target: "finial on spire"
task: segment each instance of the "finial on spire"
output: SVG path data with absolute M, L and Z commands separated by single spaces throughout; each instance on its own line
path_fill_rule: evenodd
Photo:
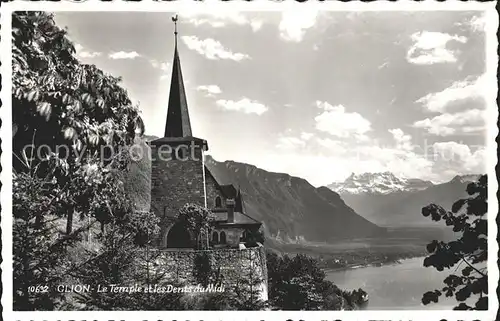
M 178 16 L 176 15 L 171 17 L 175 25 L 175 29 L 174 33 L 175 37 L 175 43 L 170 89 L 168 105 L 167 118 L 164 137 L 191 137 L 192 135 L 188 109 L 186 95 L 182 76 L 180 60 L 177 45 L 177 24 Z
M 175 45 L 177 45 L 177 36 L 178 32 L 177 31 L 177 26 L 178 16 L 177 14 L 174 16 L 172 16 L 172 20 L 174 23 L 174 31 L 175 41 Z

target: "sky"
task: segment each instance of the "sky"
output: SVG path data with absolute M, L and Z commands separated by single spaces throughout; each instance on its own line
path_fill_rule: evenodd
M 459 174 L 485 173 L 486 109 L 493 108 L 485 100 L 485 15 L 478 11 L 369 12 L 342 12 L 318 11 L 308 10 L 281 12 L 180 12 L 178 24 L 180 57 L 194 136 L 208 140 L 209 152 L 217 161 L 231 160 L 248 163 L 269 171 L 283 172 L 304 178 L 317 187 L 343 180 L 352 173 L 392 171 L 398 176 L 444 182 Z M 54 15 L 58 25 L 66 28 L 82 62 L 92 64 L 115 76 L 120 76 L 133 102 L 140 106 L 148 135 L 163 136 L 166 119 L 174 44 L 172 13 L 128 12 L 59 12 Z

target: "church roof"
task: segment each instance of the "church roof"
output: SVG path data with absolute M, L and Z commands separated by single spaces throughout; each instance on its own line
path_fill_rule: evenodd
M 214 212 L 215 218 L 215 222 L 219 224 L 231 224 L 246 225 L 250 224 L 251 225 L 259 225 L 262 223 L 244 213 L 235 211 L 234 214 L 234 222 L 232 223 L 228 223 L 227 220 L 227 212 Z
M 189 115 L 187 102 L 184 84 L 182 74 L 180 60 L 177 45 L 177 26 L 175 23 L 175 46 L 171 80 L 168 107 L 167 118 L 164 137 L 185 137 L 192 136 L 192 130 Z M 173 19 L 176 24 L 177 18 Z
M 216 184 L 216 188 L 220 190 L 223 196 L 227 198 L 231 198 L 235 200 L 235 206 L 234 210 L 235 216 L 235 223 L 237 219 L 238 214 L 241 218 L 238 223 L 245 224 L 261 224 L 261 222 L 255 219 L 249 215 L 245 213 L 246 211 L 243 199 L 240 188 L 236 189 L 234 185 L 231 184 L 221 185 L 217 179 L 212 173 L 209 168 L 205 165 L 205 175 L 210 176 Z M 223 214 L 216 214 L 219 215 L 226 215 L 227 211 L 219 211 Z

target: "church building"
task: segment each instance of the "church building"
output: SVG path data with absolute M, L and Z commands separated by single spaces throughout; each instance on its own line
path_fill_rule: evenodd
M 206 166 L 204 160 L 205 153 L 208 149 L 207 140 L 193 136 L 177 43 L 177 27 L 174 32 L 175 38 L 175 44 L 167 116 L 164 137 L 149 142 L 151 149 L 151 209 L 160 219 L 161 233 L 160 248 L 195 248 L 195 237 L 178 222 L 179 210 L 186 204 L 197 204 L 210 210 L 215 217 L 211 224 L 211 231 L 208 242 L 210 248 L 237 248 L 242 249 L 258 245 L 257 240 L 262 223 L 245 213 L 243 196 L 240 190 L 232 185 L 224 185 L 219 183 Z

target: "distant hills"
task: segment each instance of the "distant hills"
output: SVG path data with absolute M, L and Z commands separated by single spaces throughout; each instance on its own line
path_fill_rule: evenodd
M 389 172 L 352 175 L 343 182 L 317 188 L 310 184 L 304 179 L 286 174 L 269 172 L 252 165 L 231 161 L 219 162 L 207 155 L 206 165 L 221 184 L 233 184 L 240 187 L 244 198 L 246 212 L 264 223 L 267 237 L 279 243 L 305 243 L 309 241 L 327 242 L 338 239 L 350 239 L 371 237 L 385 235 L 386 227 L 431 227 L 440 228 L 444 226 L 421 215 L 421 208 L 432 203 L 438 204 L 448 208 L 458 199 L 466 196 L 466 187 L 469 182 L 476 180 L 478 175 L 458 176 L 446 183 L 438 184 L 423 180 L 401 178 Z M 149 210 L 150 202 L 150 176 L 151 166 L 149 158 L 145 157 L 141 161 L 130 164 L 125 180 L 127 189 L 131 198 L 139 210 Z M 149 148 L 143 140 L 137 140 L 144 155 L 149 155 Z
M 207 155 L 206 165 L 221 184 L 233 184 L 241 189 L 243 195 L 245 209 L 248 214 L 263 222 L 267 237 L 276 242 L 291 243 L 309 241 L 319 241 L 324 242 L 338 239 L 371 237 L 385 234 L 385 229 L 381 228 L 359 215 L 341 199 L 337 193 L 325 187 L 316 188 L 303 179 L 285 174 L 268 172 L 252 165 L 231 161 L 219 162 Z M 150 160 L 146 157 L 139 161 L 131 164 L 125 178 L 127 190 L 137 209 L 148 210 L 150 198 Z M 144 155 L 149 155 L 148 151 L 149 147 L 142 141 L 137 142 L 143 149 Z
M 479 175 L 471 175 L 457 176 L 447 183 L 435 184 L 429 181 L 399 178 L 389 172 L 383 173 L 368 173 L 357 175 L 352 175 L 343 182 L 339 183 L 334 183 L 328 186 L 332 190 L 339 192 L 343 200 L 359 214 L 378 225 L 389 227 L 435 227 L 440 224 L 422 216 L 421 211 L 422 207 L 432 203 L 438 204 L 448 209 L 458 199 L 466 196 L 466 187 L 468 183 L 477 180 Z
M 264 222 L 267 234 L 286 242 L 295 242 L 304 239 L 310 241 L 329 241 L 341 238 L 357 238 L 377 236 L 386 231 L 360 216 L 350 207 L 346 204 L 338 194 L 325 187 L 316 188 L 304 179 L 281 173 L 269 172 L 252 165 L 232 161 L 218 162 L 209 156 L 206 159 L 206 165 L 217 179 L 224 184 L 230 183 L 240 187 L 244 197 L 246 211 L 251 215 Z

